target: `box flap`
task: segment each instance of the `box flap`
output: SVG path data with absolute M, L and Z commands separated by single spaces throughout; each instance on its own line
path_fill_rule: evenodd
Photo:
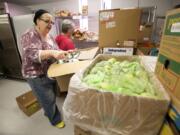
M 60 64 L 55 63 L 51 65 L 49 69 L 48 70 L 48 76 L 51 77 L 55 77 L 69 74 L 77 72 L 81 69 L 85 68 L 87 66 L 91 63 L 91 60 L 88 60 L 84 61 L 80 61 L 68 63 Z
M 97 53 L 99 49 L 98 47 L 94 47 L 92 48 L 84 49 L 80 50 L 80 54 L 78 58 L 80 60 L 86 60 L 93 59 Z

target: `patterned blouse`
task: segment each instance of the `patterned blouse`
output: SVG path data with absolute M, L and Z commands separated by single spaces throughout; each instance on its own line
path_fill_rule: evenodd
M 24 78 L 33 78 L 37 77 L 41 75 L 46 75 L 49 67 L 54 61 L 53 59 L 44 60 L 40 60 L 39 55 L 40 51 L 43 50 L 59 50 L 57 45 L 55 41 L 51 35 L 50 38 L 52 40 L 52 44 L 50 44 L 42 39 L 40 35 L 36 30 L 35 28 L 32 28 L 22 35 L 21 39 L 22 51 L 22 73 Z

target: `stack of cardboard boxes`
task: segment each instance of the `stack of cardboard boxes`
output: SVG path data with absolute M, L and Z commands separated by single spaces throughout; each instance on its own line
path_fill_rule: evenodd
M 172 133 L 177 131 L 180 132 L 180 9 L 176 9 L 168 12 L 166 17 L 166 21 L 162 38 L 161 40 L 160 49 L 158 60 L 156 67 L 156 73 L 159 79 L 164 86 L 171 97 L 172 101 L 172 103 L 170 109 L 168 113 L 167 119 L 165 124 L 161 135 L 173 135 Z M 168 134 L 163 130 L 167 130 L 167 131 L 171 130 L 172 134 Z

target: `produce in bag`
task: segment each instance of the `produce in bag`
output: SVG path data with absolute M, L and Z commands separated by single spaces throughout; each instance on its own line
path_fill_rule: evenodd
M 112 92 L 119 93 L 126 95 L 135 96 L 140 96 L 154 98 L 160 98 L 158 94 L 157 94 L 154 86 L 150 80 L 150 78 L 144 68 L 138 61 L 129 61 L 125 60 L 120 62 L 115 59 L 116 58 L 112 58 L 106 61 L 104 60 L 97 63 L 95 65 L 89 72 L 89 73 L 84 76 L 82 81 L 86 83 L 89 86 L 100 90 L 104 90 Z

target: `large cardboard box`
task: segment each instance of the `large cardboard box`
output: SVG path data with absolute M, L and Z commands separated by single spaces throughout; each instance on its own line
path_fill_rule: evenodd
M 33 94 L 32 91 L 28 91 L 30 92 L 27 92 L 17 97 L 16 100 L 19 107 L 27 116 L 30 116 L 36 112 L 41 109 L 41 107 L 36 98 Z
M 136 44 L 137 40 L 139 31 L 140 18 L 141 14 L 141 9 L 121 9 L 123 10 L 117 9 L 112 9 L 110 10 L 105 10 L 99 11 L 99 46 L 100 48 L 109 47 L 123 47 L 124 45 L 124 41 L 134 41 Z
M 118 57 L 120 56 L 106 55 L 100 55 L 82 72 L 76 73 L 71 79 L 67 96 L 63 106 L 64 115 L 65 119 L 81 127 L 81 125 L 92 131 L 109 135 L 116 135 L 120 134 L 127 135 L 133 134 L 134 135 L 154 135 L 158 133 L 162 124 L 169 105 L 169 97 L 163 87 L 154 74 L 151 75 L 152 71 L 148 72 L 150 76 L 152 82 L 157 89 L 156 93 L 162 94 L 162 99 L 157 99 L 135 96 L 131 96 L 114 93 L 89 87 L 81 81 L 84 74 L 88 72 L 96 63 L 102 60 L 107 60 L 113 57 L 120 61 L 127 60 L 131 61 L 136 60 L 139 58 L 142 65 L 143 65 L 143 58 L 141 59 L 140 57 L 124 56 Z
M 166 18 L 165 25 L 161 41 L 160 46 L 160 50 L 158 58 L 157 66 L 155 71 L 159 79 L 166 89 L 171 96 L 173 105 L 177 108 L 178 112 L 180 112 L 180 9 L 176 9 L 168 12 Z

